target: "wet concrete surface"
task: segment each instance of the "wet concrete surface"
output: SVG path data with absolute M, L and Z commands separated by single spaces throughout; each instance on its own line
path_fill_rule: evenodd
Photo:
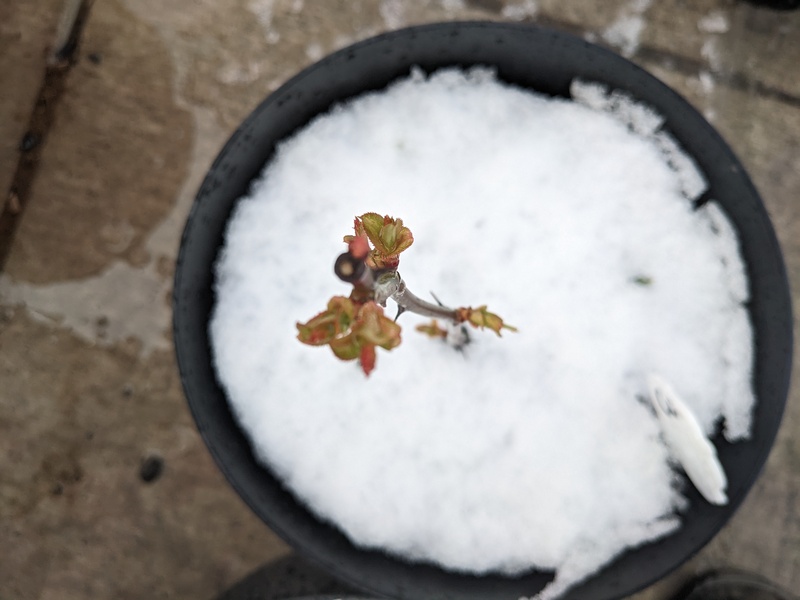
M 0 280 L 0 391 L 0 596 L 1 600 L 112 598 L 212 598 L 260 566 L 291 551 L 257 519 L 227 485 L 202 444 L 183 399 L 170 338 L 171 279 L 182 226 L 205 171 L 239 122 L 267 95 L 298 70 L 336 49 L 379 32 L 412 24 L 457 19 L 483 19 L 537 22 L 576 33 L 627 55 L 683 94 L 718 128 L 742 160 L 762 194 L 783 247 L 796 305 L 800 275 L 800 122 L 800 12 L 780 13 L 729 0 L 615 0 L 610 2 L 546 0 L 173 0 L 98 0 L 92 3 L 37 159 L 37 169 L 17 219 Z M 790 590 L 800 590 L 800 518 L 796 512 L 800 485 L 800 387 L 793 385 L 785 419 L 766 468 L 739 512 L 706 548 L 674 574 L 634 597 L 640 600 L 665 599 L 689 577 L 709 568 L 734 567 L 755 571 Z M 45 0 L 35 3 L 3 3 L 0 14 L 0 198 L 8 202 L 24 139 L 67 0 Z

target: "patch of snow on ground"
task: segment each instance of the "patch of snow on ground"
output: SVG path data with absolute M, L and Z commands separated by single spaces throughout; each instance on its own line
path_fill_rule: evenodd
M 276 44 L 280 39 L 280 34 L 273 28 L 274 4 L 274 0 L 250 0 L 247 7 L 256 18 L 264 31 L 265 38 L 269 44 Z
M 315 42 L 310 44 L 306 48 L 306 56 L 312 61 L 318 61 L 323 57 L 325 53 L 323 47 L 318 43 Z
M 700 19 L 697 24 L 699 31 L 707 33 L 720 34 L 728 32 L 730 27 L 728 19 L 725 13 L 721 11 L 713 11 Z
M 537 0 L 523 0 L 522 2 L 510 4 L 507 4 L 502 8 L 501 13 L 504 17 L 514 21 L 521 21 L 534 18 L 538 13 L 539 8 Z
M 707 71 L 700 71 L 698 75 L 698 79 L 702 89 L 705 93 L 709 93 L 713 91 L 715 86 L 713 75 Z
M 379 6 L 379 12 L 385 24 L 388 29 L 398 29 L 402 27 L 406 24 L 406 9 L 404 0 L 382 0 Z
M 628 6 L 624 8 L 615 21 L 608 26 L 602 33 L 603 39 L 614 47 L 618 48 L 625 57 L 632 57 L 638 49 L 641 36 L 646 24 L 644 14 L 653 0 L 633 0 Z
M 720 71 L 722 67 L 722 58 L 719 50 L 719 46 L 717 38 L 713 37 L 704 41 L 701 47 L 701 55 L 708 63 L 712 71 Z
M 465 0 L 440 0 L 443 9 L 447 12 L 452 12 L 463 11 L 466 7 Z

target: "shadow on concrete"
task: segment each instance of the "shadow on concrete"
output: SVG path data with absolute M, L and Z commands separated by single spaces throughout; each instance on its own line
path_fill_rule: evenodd
M 290 555 L 262 566 L 219 595 L 213 600 L 369 600 L 362 596 L 358 598 L 356 591 L 296 555 Z

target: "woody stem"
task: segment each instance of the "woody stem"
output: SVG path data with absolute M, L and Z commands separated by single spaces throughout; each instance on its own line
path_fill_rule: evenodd
M 344 281 L 352 284 L 357 288 L 372 290 L 375 302 L 384 307 L 387 299 L 391 298 L 397 303 L 401 311 L 408 311 L 424 316 L 444 319 L 455 323 L 459 322 L 455 310 L 423 300 L 409 290 L 397 271 L 393 270 L 381 271 L 372 269 L 366 265 L 364 261 L 354 257 L 349 253 L 344 253 L 338 257 L 334 269 L 337 276 Z
M 447 307 L 422 300 L 407 288 L 405 283 L 396 271 L 391 271 L 381 275 L 375 285 L 375 301 L 384 306 L 387 298 L 393 299 L 398 305 L 402 311 L 407 311 L 427 317 L 440 318 L 456 323 L 458 322 L 456 311 Z

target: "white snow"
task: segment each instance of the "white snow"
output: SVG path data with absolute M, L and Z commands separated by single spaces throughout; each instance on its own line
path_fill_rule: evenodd
M 719 38 L 713 37 L 705 40 L 701 47 L 701 55 L 707 62 L 712 72 L 718 72 L 722 70 L 723 66 L 722 54 L 720 53 L 718 39 Z
M 629 57 L 633 56 L 639 48 L 639 40 L 644 29 L 645 25 L 645 19 L 640 15 L 635 14 L 622 16 L 612 23 L 607 29 L 603 31 L 603 38 L 609 43 L 619 49 L 624 56 Z
M 248 4 L 248 8 L 256 17 L 260 24 L 264 27 L 271 27 L 273 18 L 274 8 L 274 0 L 250 0 Z
M 716 203 L 694 211 L 690 194 L 698 189 L 696 166 L 660 128 L 663 119 L 631 100 L 581 83 L 585 103 L 539 96 L 497 82 L 489 71 L 414 73 L 383 92 L 366 95 L 319 118 L 286 142 L 230 220 L 225 249 L 218 266 L 218 299 L 211 327 L 217 369 L 233 408 L 259 456 L 312 511 L 336 524 L 354 543 L 458 571 L 517 573 L 533 568 L 556 570 L 556 579 L 539 597 L 552 599 L 629 548 L 669 534 L 679 527 L 685 480 L 673 470 L 656 415 L 648 400 L 647 375 L 656 372 L 676 390 L 708 436 L 722 420 L 730 440 L 748 436 L 751 406 L 752 333 L 745 308 L 747 283 L 733 228 Z M 319 313 L 331 296 L 350 293 L 331 271 L 355 216 L 370 210 L 402 218 L 417 240 L 401 257 L 400 272 L 411 290 L 420 295 L 431 289 L 447 305 L 487 305 L 520 331 L 498 336 L 476 331 L 464 355 L 413 330 L 424 319 L 402 314 L 403 345 L 389 353 L 379 350 L 376 370 L 366 379 L 356 364 L 339 362 L 327 348 L 308 347 L 297 342 L 295 324 Z
M 444 10 L 448 12 L 454 12 L 466 9 L 465 0 L 440 0 L 441 5 Z
M 632 57 L 638 50 L 641 36 L 646 26 L 645 14 L 653 0 L 633 0 L 627 5 L 623 6 L 616 18 L 602 33 L 603 39 L 614 47 L 618 48 L 625 57 Z
M 707 94 L 713 91 L 715 87 L 715 83 L 713 75 L 707 71 L 701 70 L 698 74 L 698 78 L 702 91 Z
M 619 91 L 609 92 L 606 86 L 593 82 L 587 82 L 580 80 L 574 80 L 570 87 L 570 94 L 574 100 L 596 110 L 610 113 L 610 115 L 631 128 L 632 131 L 644 137 L 654 136 L 664 124 L 664 117 L 648 106 Z
M 397 29 L 403 26 L 406 22 L 406 12 L 407 6 L 403 0 L 382 0 L 379 6 L 379 11 L 384 23 L 388 29 Z
M 676 173 L 683 194 L 688 198 L 696 198 L 706 190 L 707 182 L 692 158 L 683 151 L 671 135 L 661 129 L 664 122 L 663 117 L 650 107 L 618 91 L 610 92 L 602 84 L 574 80 L 570 88 L 570 92 L 574 100 L 593 109 L 606 112 L 627 126 L 635 133 L 653 142 L 660 150 L 667 163 Z
M 722 11 L 713 11 L 698 20 L 697 26 L 700 31 L 708 33 L 720 34 L 729 32 L 730 25 L 726 14 Z
M 323 48 L 321 44 L 315 42 L 310 44 L 306 48 L 306 56 L 312 61 L 318 61 L 323 57 L 325 53 Z
M 513 21 L 521 21 L 533 18 L 538 14 L 539 8 L 537 0 L 522 0 L 521 2 L 506 4 L 501 11 L 502 16 Z

